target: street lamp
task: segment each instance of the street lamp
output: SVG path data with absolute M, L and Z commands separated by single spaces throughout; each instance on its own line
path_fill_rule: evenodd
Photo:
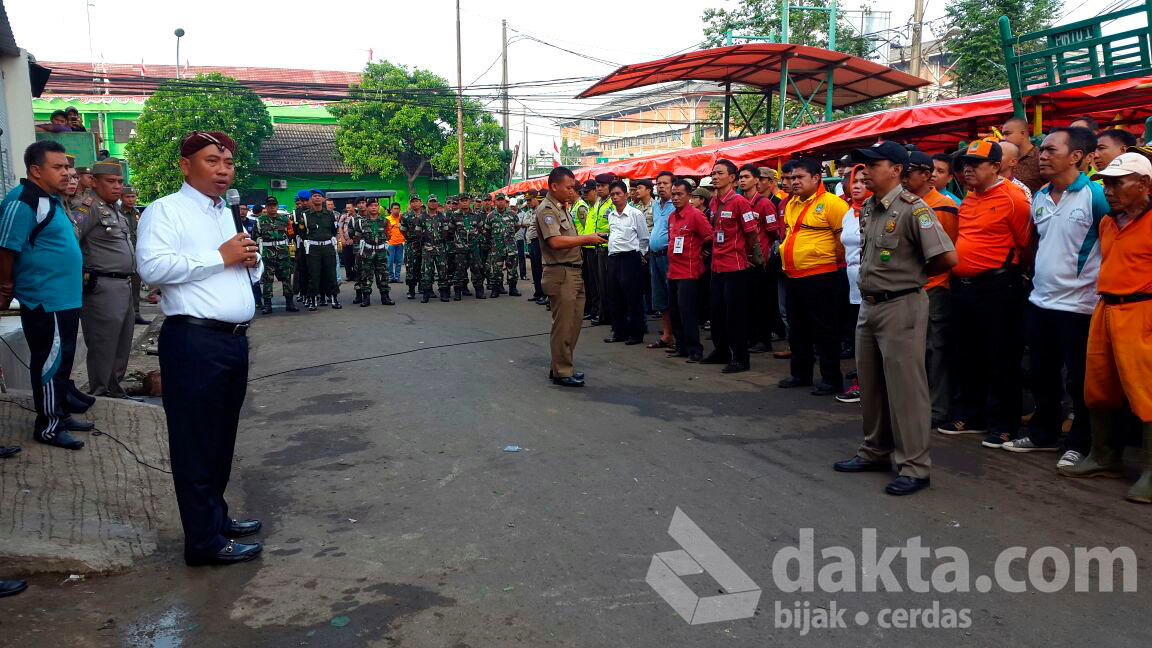
M 181 28 L 177 28 L 174 32 L 176 39 L 176 79 L 179 80 L 180 78 L 179 53 L 180 38 L 185 35 L 185 31 Z

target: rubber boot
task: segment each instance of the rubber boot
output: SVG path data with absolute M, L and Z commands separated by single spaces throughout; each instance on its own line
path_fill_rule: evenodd
M 367 307 L 371 305 L 371 291 L 365 291 L 361 293 L 358 293 L 359 305 L 362 307 Z
M 486 299 L 485 291 L 482 286 L 477 285 L 474 289 L 475 289 L 475 299 Z
M 1061 475 L 1072 477 L 1092 477 L 1121 478 L 1123 466 L 1122 460 L 1123 444 L 1120 423 L 1120 410 L 1112 410 L 1092 409 L 1090 413 L 1092 437 L 1092 447 L 1088 456 L 1075 466 L 1064 468 L 1057 468 Z
M 1152 423 L 1143 423 L 1142 429 L 1143 435 L 1143 445 L 1144 469 L 1140 477 L 1127 493 L 1125 497 L 1128 501 L 1146 504 L 1152 504 Z
M 355 295 L 354 299 L 352 303 L 354 305 L 360 304 L 362 300 L 362 293 L 358 290 Z
M 267 298 L 263 300 L 261 311 L 262 314 L 267 315 L 272 313 L 271 299 Z
M 288 312 L 298 312 L 299 308 L 297 307 L 295 298 L 290 294 L 285 296 L 286 310 Z
M 517 290 L 515 280 L 510 280 L 508 283 L 508 295 L 512 297 L 518 297 L 523 295 Z
M 431 294 L 431 290 L 423 290 L 420 302 L 427 304 L 430 300 Z
M 454 290 L 453 301 L 461 301 L 462 297 L 462 288 L 457 286 Z
M 439 288 L 439 297 L 441 302 L 447 302 L 451 301 L 450 293 L 448 288 Z
M 408 288 L 407 299 L 411 300 L 415 300 L 415 284 L 410 284 Z
M 385 291 L 381 291 L 380 293 L 381 305 L 391 306 L 396 304 L 390 297 L 389 292 Z
M 331 304 L 331 309 L 341 309 L 342 307 L 338 299 L 337 295 L 330 296 Z

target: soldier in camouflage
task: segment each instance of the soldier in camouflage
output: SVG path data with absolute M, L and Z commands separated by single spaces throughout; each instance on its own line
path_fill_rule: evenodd
M 421 303 L 428 303 L 432 295 L 432 287 L 434 279 L 438 285 L 440 300 L 445 302 L 450 301 L 450 280 L 447 276 L 447 264 L 444 241 L 449 225 L 448 217 L 440 209 L 438 198 L 431 194 L 428 199 L 428 211 L 421 220 L 422 226 L 426 233 L 423 239 L 420 287 L 422 295 Z
M 421 281 L 423 245 L 422 238 L 426 233 L 421 224 L 424 217 L 423 205 L 418 195 L 413 194 L 409 200 L 409 209 L 400 217 L 400 226 L 405 238 L 404 260 L 406 281 L 408 288 L 407 299 L 415 299 L 415 291 L 417 286 Z
M 496 207 L 488 218 L 492 228 L 490 233 L 491 245 L 489 254 L 488 277 L 489 286 L 495 291 L 502 290 L 506 282 L 509 296 L 521 296 L 516 287 L 517 277 L 517 263 L 515 241 L 515 235 L 519 225 L 519 216 L 509 208 L 507 198 L 502 194 L 496 194 Z
M 294 230 L 291 216 L 286 213 L 282 214 L 278 213 L 278 200 L 274 197 L 268 197 L 265 202 L 265 208 L 258 218 L 253 234 L 259 245 L 264 266 L 264 271 L 261 277 L 262 291 L 262 314 L 272 313 L 271 301 L 274 281 L 278 280 L 282 282 L 282 290 L 288 312 L 297 312 L 298 309 L 293 298 L 293 273 L 295 265 L 293 240 Z
M 391 226 L 386 218 L 381 217 L 379 205 L 375 198 L 367 201 L 367 216 L 357 216 L 352 218 L 349 225 L 350 234 L 354 239 L 356 261 L 357 291 L 361 298 L 360 307 L 371 306 L 372 282 L 374 278 L 383 305 L 395 305 L 390 296 L 387 249 Z
M 458 301 L 464 296 L 473 294 L 468 289 L 468 271 L 471 270 L 476 299 L 484 299 L 483 270 L 479 262 L 479 239 L 481 230 L 475 214 L 470 207 L 470 197 L 465 194 L 460 196 L 458 209 L 450 214 L 453 233 L 452 264 L 452 280 L 454 292 L 453 300 Z

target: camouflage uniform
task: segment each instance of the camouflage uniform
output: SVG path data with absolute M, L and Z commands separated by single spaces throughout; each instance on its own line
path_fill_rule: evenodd
M 454 264 L 453 285 L 457 296 L 461 295 L 467 286 L 469 269 L 471 270 L 472 282 L 477 298 L 484 298 L 484 271 L 479 254 L 481 237 L 483 230 L 475 211 L 459 209 L 451 213 L 454 236 L 454 246 L 453 250 Z
M 417 214 L 408 209 L 399 219 L 400 228 L 405 237 L 404 249 L 405 276 L 409 299 L 414 298 L 416 286 L 421 283 L 422 259 L 423 246 L 422 239 L 425 233 L 421 225 L 422 220 L 426 213 Z
M 269 312 L 273 291 L 274 282 L 278 280 L 282 282 L 282 293 L 285 298 L 288 310 L 296 310 L 293 300 L 293 277 L 295 266 L 293 243 L 294 231 L 291 215 L 286 214 L 268 214 L 266 209 L 257 219 L 254 235 L 259 244 L 264 265 L 264 271 L 261 278 L 263 300 L 265 313 Z
M 372 282 L 374 277 L 383 304 L 391 304 L 389 279 L 387 246 L 390 233 L 390 225 L 385 216 L 381 215 L 375 219 L 368 217 L 353 217 L 349 223 L 349 234 L 354 240 L 357 278 L 356 289 L 361 296 L 361 306 L 371 305 Z
M 450 284 L 447 274 L 447 262 L 444 252 L 443 239 L 448 221 L 447 216 L 442 212 L 435 214 L 427 212 L 419 220 L 419 226 L 425 233 L 422 238 L 420 290 L 423 295 L 422 302 L 426 302 L 432 291 L 433 280 L 439 284 L 441 300 L 446 302 Z
M 517 276 L 515 246 L 515 233 L 520 219 L 510 210 L 501 211 L 493 210 L 486 219 L 489 225 L 488 237 L 489 241 L 489 250 L 487 260 L 487 272 L 489 289 L 495 293 L 502 292 L 506 284 L 510 292 L 514 292 Z

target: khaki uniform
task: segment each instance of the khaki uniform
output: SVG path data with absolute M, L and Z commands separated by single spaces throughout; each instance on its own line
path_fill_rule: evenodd
M 931 463 L 929 453 L 931 410 L 925 363 L 925 351 L 929 300 L 922 288 L 929 278 L 924 265 L 932 258 L 955 249 L 931 208 L 916 195 L 897 187 L 883 197 L 873 196 L 861 208 L 861 260 L 859 282 L 862 300 L 856 331 L 856 351 L 865 438 L 858 455 L 867 460 L 882 460 L 892 455 L 902 476 L 929 478 Z
M 90 393 L 100 396 L 118 397 L 125 394 L 121 384 L 126 371 L 133 338 L 135 314 L 132 295 L 132 277 L 135 273 L 132 216 L 121 214 L 116 206 L 107 204 L 91 190 L 86 190 L 72 213 L 83 255 L 85 277 L 81 321 L 87 352 L 86 358 Z
M 553 250 L 546 241 L 553 236 L 578 236 L 579 232 L 568 211 L 549 194 L 540 204 L 536 211 L 535 220 L 540 239 L 541 256 L 543 269 L 541 283 L 542 290 L 551 300 L 553 322 L 550 335 L 552 374 L 555 378 L 569 377 L 573 375 L 572 355 L 581 330 L 585 298 L 584 282 L 581 276 L 582 248 L 576 247 L 560 250 Z

